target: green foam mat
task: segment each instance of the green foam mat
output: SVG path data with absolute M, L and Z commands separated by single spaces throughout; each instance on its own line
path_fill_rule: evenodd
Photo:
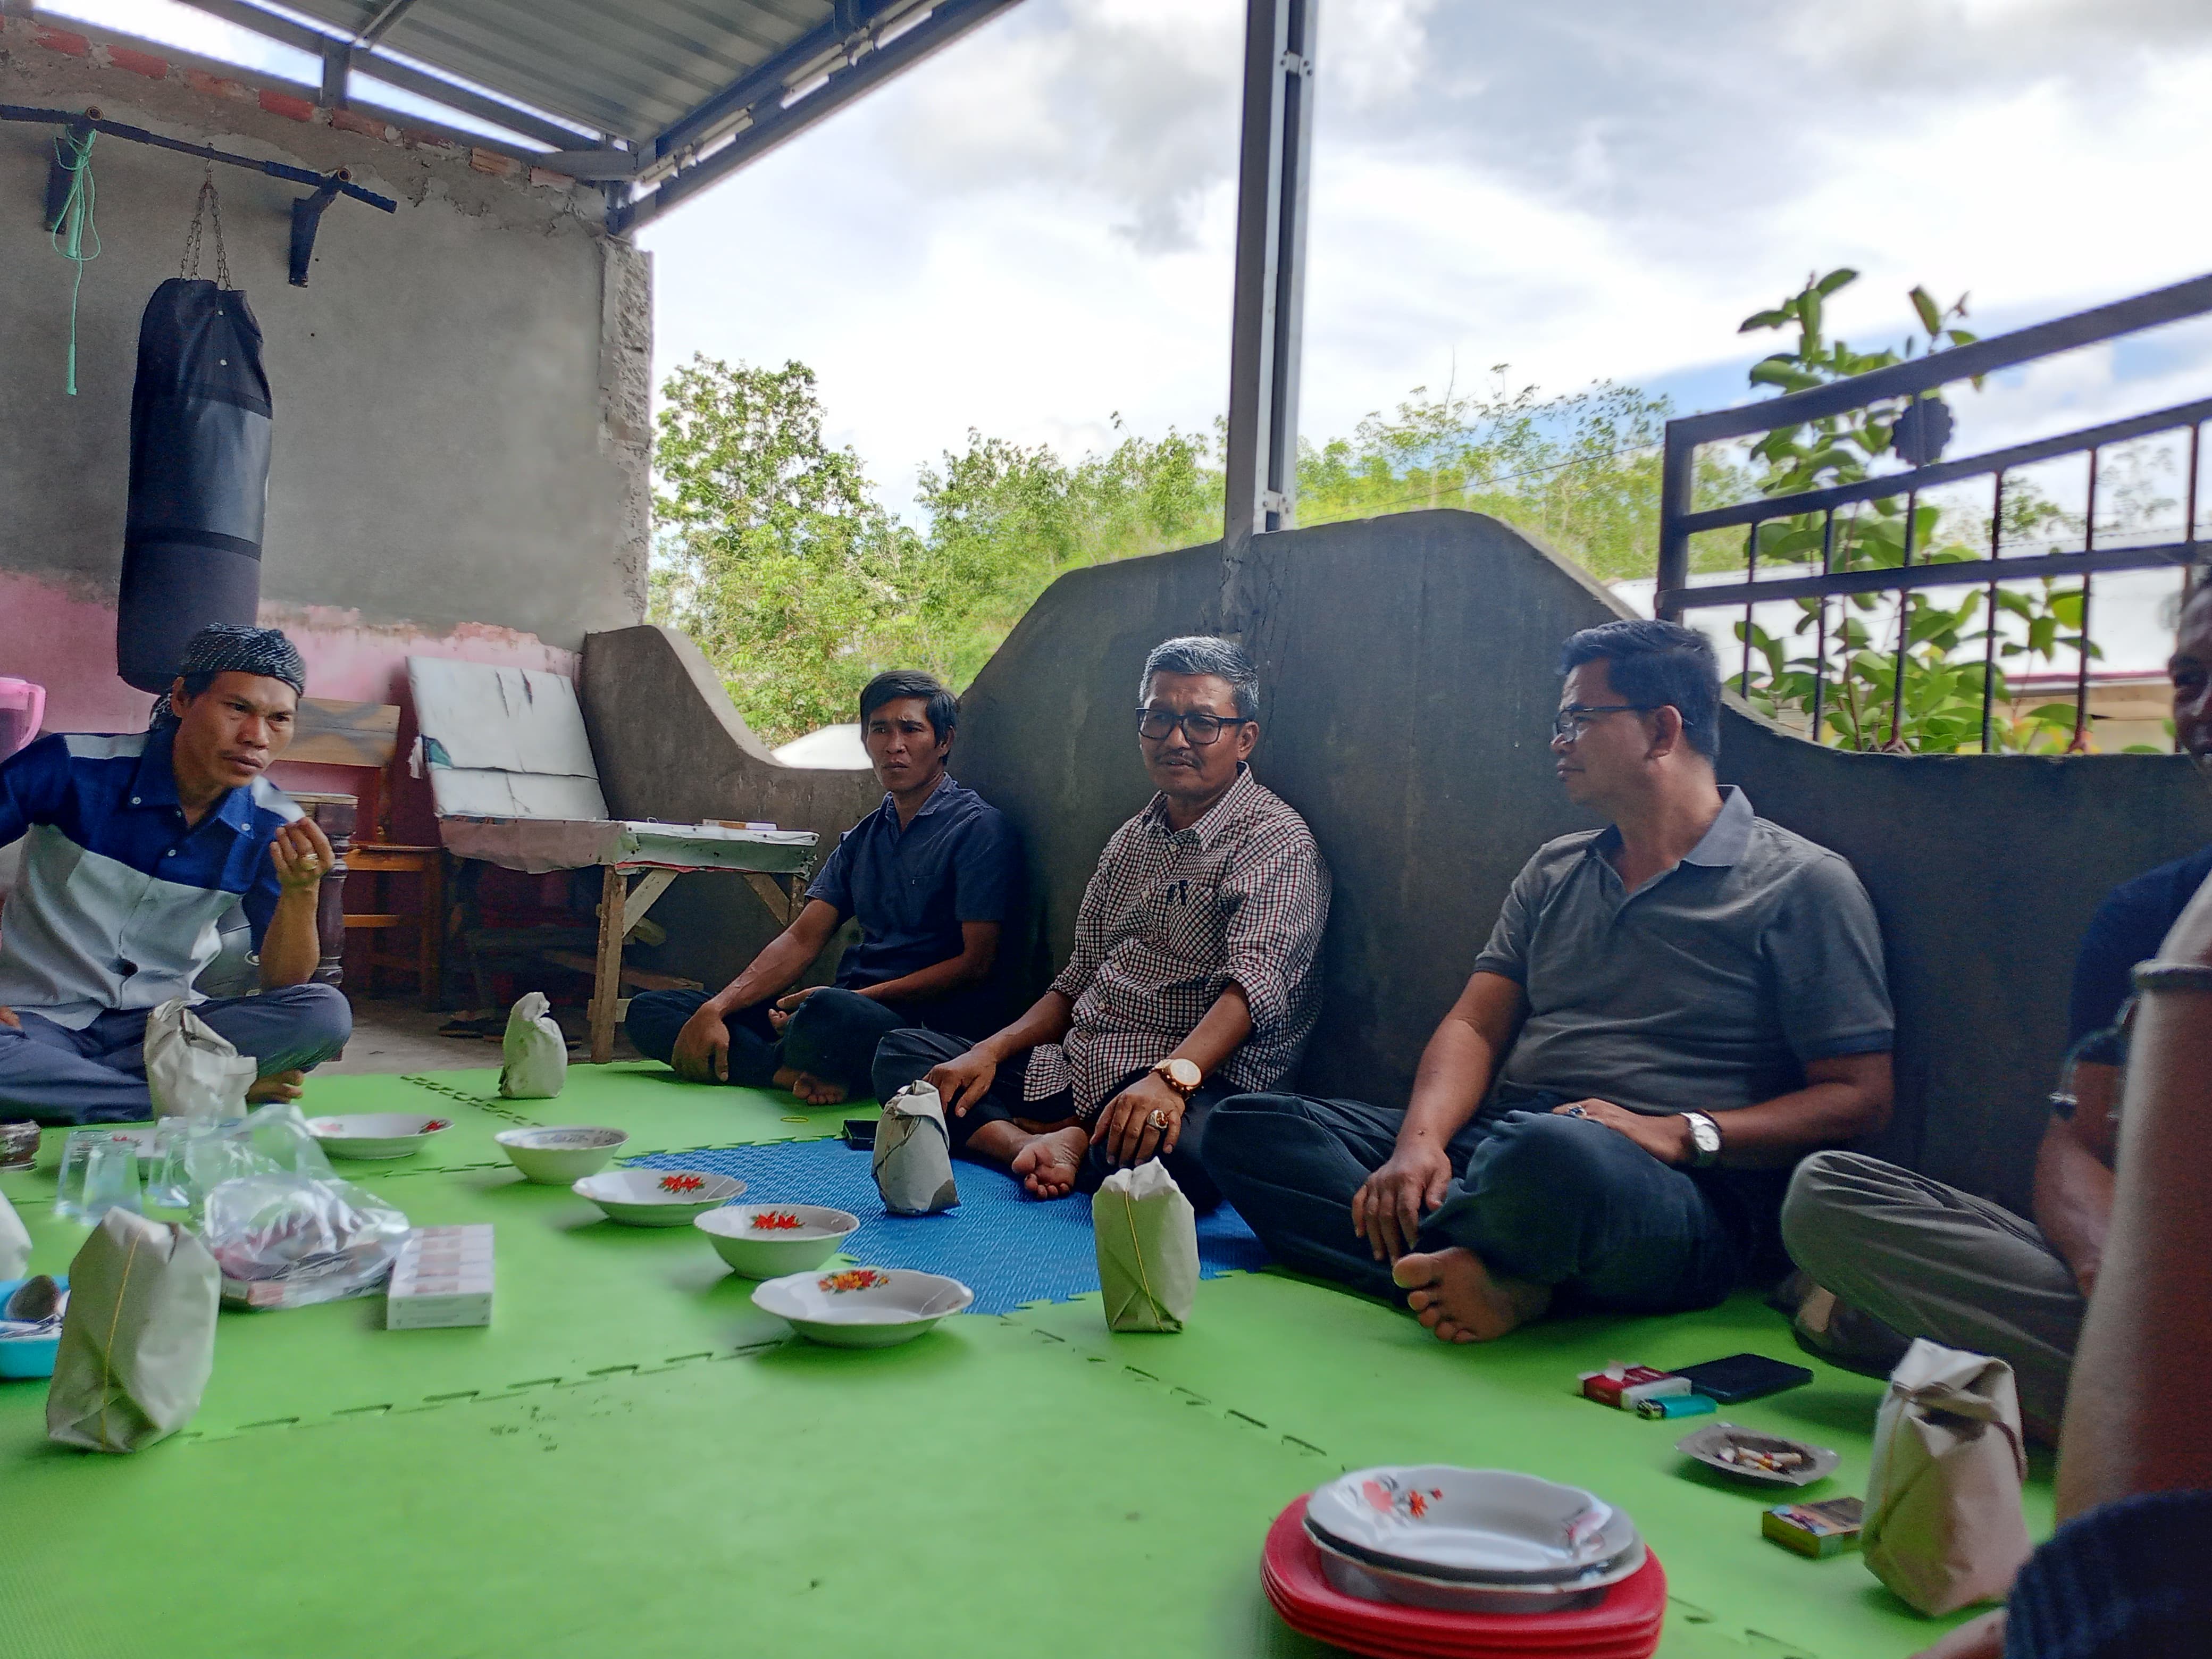
M 688 1083 L 655 1062 L 637 1062 L 602 1066 L 571 1065 L 562 1095 L 551 1100 L 503 1101 L 498 1097 L 496 1068 L 416 1073 L 403 1079 L 331 1079 L 329 1084 L 373 1082 L 428 1091 L 457 1105 L 503 1108 L 543 1125 L 583 1123 L 622 1128 L 630 1134 L 623 1156 L 835 1136 L 847 1117 L 877 1118 L 880 1110 L 872 1100 L 813 1109 L 783 1092 Z
M 1783 1318 L 1747 1295 L 1706 1312 L 1660 1318 L 1585 1316 L 1542 1322 L 1492 1345 L 1442 1345 L 1404 1311 L 1272 1270 L 1203 1283 L 1192 1325 L 1176 1336 L 1115 1335 L 1106 1330 L 1096 1296 L 1027 1308 L 1014 1316 L 1096 1364 L 1142 1376 L 1166 1395 L 1219 1404 L 1323 1457 L 1333 1469 L 1421 1461 L 1516 1468 L 1595 1490 L 1633 1515 L 1668 1568 L 1671 1596 L 1684 1615 L 1766 1654 L 1904 1656 L 1930 1642 L 1948 1622 L 1921 1620 L 1877 1583 L 1855 1553 L 1813 1562 L 1761 1538 L 1760 1512 L 1798 1492 L 1730 1480 L 1675 1453 L 1677 1440 L 1719 1419 L 1833 1448 L 1843 1456 L 1836 1474 L 1802 1491 L 1808 1499 L 1863 1492 L 1881 1383 L 1798 1352 Z M 1671 1368 L 1746 1351 L 1808 1365 L 1813 1383 L 1705 1417 L 1653 1421 L 1597 1405 L 1580 1396 L 1578 1376 L 1616 1359 Z M 2027 1496 L 2030 1530 L 2039 1538 L 2051 1529 L 2050 1462 L 2038 1456 Z
M 851 1354 L 791 1342 L 757 1354 L 477 1401 L 155 1447 L 127 1459 L 70 1452 L 0 1429 L 0 1587 L 12 1659 L 164 1659 L 177 1654 L 283 1659 L 302 1653 L 398 1652 L 445 1659 L 529 1654 L 535 1659 L 690 1659 L 699 1652 L 969 1655 L 975 1659 L 1207 1655 L 1311 1659 L 1335 1651 L 1285 1630 L 1261 1596 L 1256 1557 L 1271 1517 L 1332 1470 L 1316 1455 L 1213 1406 L 1195 1404 L 1007 1322 L 968 1316 L 902 1349 Z M 1671 1607 L 1662 1659 L 1839 1659 L 1906 1650 L 1844 1642 L 1813 1649 L 1734 1639 L 1688 1609 Z
M 1276 1629 L 1258 1591 L 1255 1551 L 1268 1519 L 1313 1480 L 1311 1456 L 1166 1402 L 988 1319 L 967 1318 L 897 1350 L 851 1354 L 794 1344 L 761 1356 L 489 1402 L 100 1457 L 0 1440 L 0 1586 L 12 1659 L 375 1653 L 646 1659 L 714 1654 L 1319 1653 Z
M 269 1420 L 317 1421 L 345 1413 L 577 1380 L 617 1368 L 661 1365 L 684 1355 L 725 1352 L 781 1338 L 787 1328 L 750 1306 L 752 1282 L 732 1276 L 696 1227 L 641 1228 L 619 1225 L 563 1187 L 532 1185 L 506 1169 L 359 1178 L 359 1183 L 402 1209 L 416 1226 L 489 1222 L 495 1226 L 495 1285 L 493 1323 L 489 1328 L 386 1331 L 383 1298 L 374 1296 L 282 1310 L 226 1310 L 219 1317 L 215 1372 L 192 1431 L 211 1435 Z M 87 1232 L 82 1225 L 27 1207 L 34 1272 L 64 1273 Z M 26 1390 L 0 1383 L 0 1420 Z
M 1796 1358 L 1784 1322 L 1748 1298 L 1676 1319 L 1558 1319 L 1486 1346 L 1444 1347 L 1401 1311 L 1275 1272 L 1201 1283 L 1191 1328 L 1178 1336 L 1111 1336 L 1094 1297 L 951 1322 L 908 1349 L 848 1355 L 793 1343 L 693 1229 L 624 1229 L 562 1188 L 532 1186 L 505 1168 L 417 1170 L 348 1169 L 422 1225 L 489 1220 L 498 1229 L 495 1320 L 489 1328 L 385 1332 L 380 1297 L 220 1318 L 215 1376 L 194 1424 L 169 1443 L 122 1460 L 48 1448 L 39 1384 L 0 1383 L 0 1581 L 12 1656 L 406 1650 L 427 1656 L 673 1654 L 708 1643 L 804 1643 L 811 1654 L 914 1651 L 1320 1655 L 1273 1620 L 1258 1592 L 1255 1559 L 1267 1522 L 1291 1498 L 1348 1467 L 1421 1460 L 1517 1468 L 1590 1486 L 1634 1514 L 1667 1565 L 1674 1597 L 1662 1659 L 1904 1659 L 1943 1628 L 1905 1613 L 1851 1555 L 1812 1563 L 1759 1539 L 1758 1513 L 1785 1494 L 1723 1484 L 1670 1449 L 1698 1419 L 1652 1424 L 1581 1400 L 1575 1375 L 1616 1358 L 1673 1365 L 1746 1350 Z M 1815 1383 L 1727 1414 L 1838 1448 L 1844 1468 L 1808 1497 L 1862 1490 L 1878 1383 L 1811 1361 Z M 37 1271 L 64 1271 L 84 1231 L 26 1204 Z M 2048 1470 L 2039 1465 L 2030 1524 L 2048 1530 Z

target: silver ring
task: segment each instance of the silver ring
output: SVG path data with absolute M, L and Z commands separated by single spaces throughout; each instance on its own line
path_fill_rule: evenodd
M 1164 1109 L 1155 1108 L 1149 1115 L 1148 1121 L 1154 1129 L 1164 1131 L 1170 1125 L 1170 1120 Z
M 1581 1105 L 1574 1105 L 1567 1108 L 1562 1115 L 1574 1118 L 1587 1119 L 1589 1115 Z

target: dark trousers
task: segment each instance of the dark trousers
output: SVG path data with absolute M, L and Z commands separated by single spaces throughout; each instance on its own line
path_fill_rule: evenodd
M 154 1115 L 145 1076 L 143 1036 L 150 1010 L 104 1011 L 83 1029 L 65 1028 L 30 1010 L 19 1011 L 20 1026 L 0 1025 L 0 1115 L 23 1115 L 46 1124 L 140 1121 Z M 307 983 L 246 997 L 204 1000 L 192 1012 L 244 1054 L 256 1057 L 258 1076 L 311 1068 L 341 1054 L 352 1031 L 352 1015 L 345 997 L 335 986 Z
M 891 1031 L 915 1023 L 921 1006 L 888 1004 L 836 988 L 824 988 L 799 1005 L 780 1036 L 768 1018 L 772 1001 L 759 1002 L 725 1018 L 729 1035 L 728 1084 L 755 1088 L 773 1088 L 775 1073 L 783 1066 L 842 1086 L 848 1098 L 866 1098 L 870 1091 L 872 1064 L 878 1042 Z M 632 1044 L 647 1058 L 668 1064 L 681 1028 L 709 998 L 704 991 L 662 991 L 638 995 L 630 1003 L 626 1025 Z
M 1073 1097 L 1066 1089 L 1034 1102 L 1024 1099 L 1027 1056 L 1024 1054 L 1000 1066 L 984 1097 L 969 1104 L 964 1115 L 945 1114 L 954 1153 L 968 1157 L 968 1140 L 985 1124 L 1005 1121 L 1054 1122 L 1074 1116 Z M 924 1029 L 901 1029 L 884 1037 L 877 1050 L 873 1082 L 878 1099 L 886 1099 L 934 1067 L 964 1053 L 972 1044 L 962 1038 Z M 1218 1206 L 1223 1195 L 1206 1168 L 1203 1151 L 1215 1107 L 1224 1097 L 1223 1091 L 1203 1085 L 1188 1098 L 1176 1147 L 1162 1161 L 1194 1208 L 1203 1214 Z M 1079 1190 L 1094 1192 L 1115 1167 L 1099 1140 L 1093 1138 L 1078 1180 Z M 1148 1073 L 1142 1069 L 1121 1079 L 1107 1095 L 1107 1103 Z
M 1474 1120 L 1447 1145 L 1454 1177 L 1443 1205 L 1425 1218 L 1418 1241 L 1422 1249 L 1464 1246 L 1499 1274 L 1549 1286 L 1583 1304 L 1647 1313 L 1708 1307 L 1724 1298 L 1752 1265 L 1760 1235 L 1755 1211 L 1766 1205 L 1769 1230 L 1786 1172 L 1689 1171 L 1667 1164 L 1598 1121 L 1554 1115 L 1541 1099 Z M 1381 1297 L 1398 1297 L 1389 1269 L 1352 1231 L 1352 1200 L 1359 1186 L 1391 1156 L 1405 1113 L 1356 1101 L 1274 1093 L 1238 1095 L 1221 1103 L 1208 1129 L 1206 1161 L 1218 1187 L 1278 1258 L 1291 1267 Z

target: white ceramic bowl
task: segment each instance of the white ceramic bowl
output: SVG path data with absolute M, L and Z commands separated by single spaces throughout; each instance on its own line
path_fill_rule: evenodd
M 1517 1472 L 1428 1465 L 1380 1468 L 1352 1472 L 1317 1489 L 1309 1502 L 1308 1517 L 1315 1530 L 1358 1559 L 1428 1576 L 1485 1583 L 1565 1583 L 1618 1560 L 1638 1541 L 1632 1521 L 1589 1492 Z
M 752 1299 L 763 1310 L 787 1320 L 805 1337 L 830 1346 L 861 1348 L 884 1347 L 908 1341 L 933 1328 L 941 1318 L 963 1311 L 974 1300 L 974 1292 L 955 1279 L 913 1270 L 856 1267 L 824 1273 L 795 1273 L 766 1281 L 756 1288 Z
M 680 1226 L 703 1212 L 742 1194 L 746 1184 L 731 1177 L 707 1171 L 642 1168 L 632 1168 L 592 1175 L 573 1182 L 572 1191 L 598 1205 L 612 1220 L 637 1226 Z
M 529 1182 L 566 1185 L 601 1170 L 629 1139 L 627 1133 L 617 1129 L 587 1126 L 561 1126 L 539 1128 L 501 1130 L 493 1137 L 507 1158 Z
M 1389 1601 L 1438 1611 L 1516 1614 L 1557 1613 L 1583 1609 L 1598 1604 L 1607 1588 L 1632 1576 L 1644 1566 L 1649 1554 L 1640 1540 L 1616 1561 L 1562 1583 L 1482 1583 L 1422 1575 L 1358 1559 L 1310 1524 L 1305 1530 L 1321 1556 L 1324 1575 L 1340 1592 L 1364 1600 Z
M 414 1154 L 435 1133 L 452 1127 L 450 1119 L 431 1115 L 385 1113 L 313 1117 L 307 1120 L 308 1128 L 325 1152 L 334 1158 L 358 1160 L 396 1159 Z
M 706 1212 L 694 1218 L 693 1224 L 707 1235 L 720 1257 L 742 1276 L 765 1280 L 814 1268 L 828 1260 L 860 1224 L 857 1217 L 835 1208 L 804 1204 L 732 1204 Z

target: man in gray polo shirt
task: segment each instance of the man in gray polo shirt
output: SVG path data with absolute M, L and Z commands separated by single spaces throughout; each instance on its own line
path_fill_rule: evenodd
M 1237 1096 L 1216 1107 L 1205 1154 L 1208 1172 L 1273 1253 L 1290 1265 L 1384 1296 L 1403 1290 L 1423 1322 L 1446 1341 L 1490 1340 L 1541 1314 L 1558 1298 L 1643 1312 L 1710 1306 L 1759 1267 L 1780 1266 L 1775 1217 L 1791 1164 L 1811 1150 L 1847 1143 L 1882 1126 L 1890 1109 L 1893 1021 L 1875 917 L 1863 888 L 1843 858 L 1758 817 L 1741 791 L 1716 785 L 1720 686 L 1711 647 L 1697 633 L 1667 623 L 1631 620 L 1584 630 L 1568 641 L 1552 750 L 1569 798 L 1611 821 L 1543 847 L 1517 877 L 1463 994 L 1425 1048 L 1407 1109 L 1276 1093 Z

